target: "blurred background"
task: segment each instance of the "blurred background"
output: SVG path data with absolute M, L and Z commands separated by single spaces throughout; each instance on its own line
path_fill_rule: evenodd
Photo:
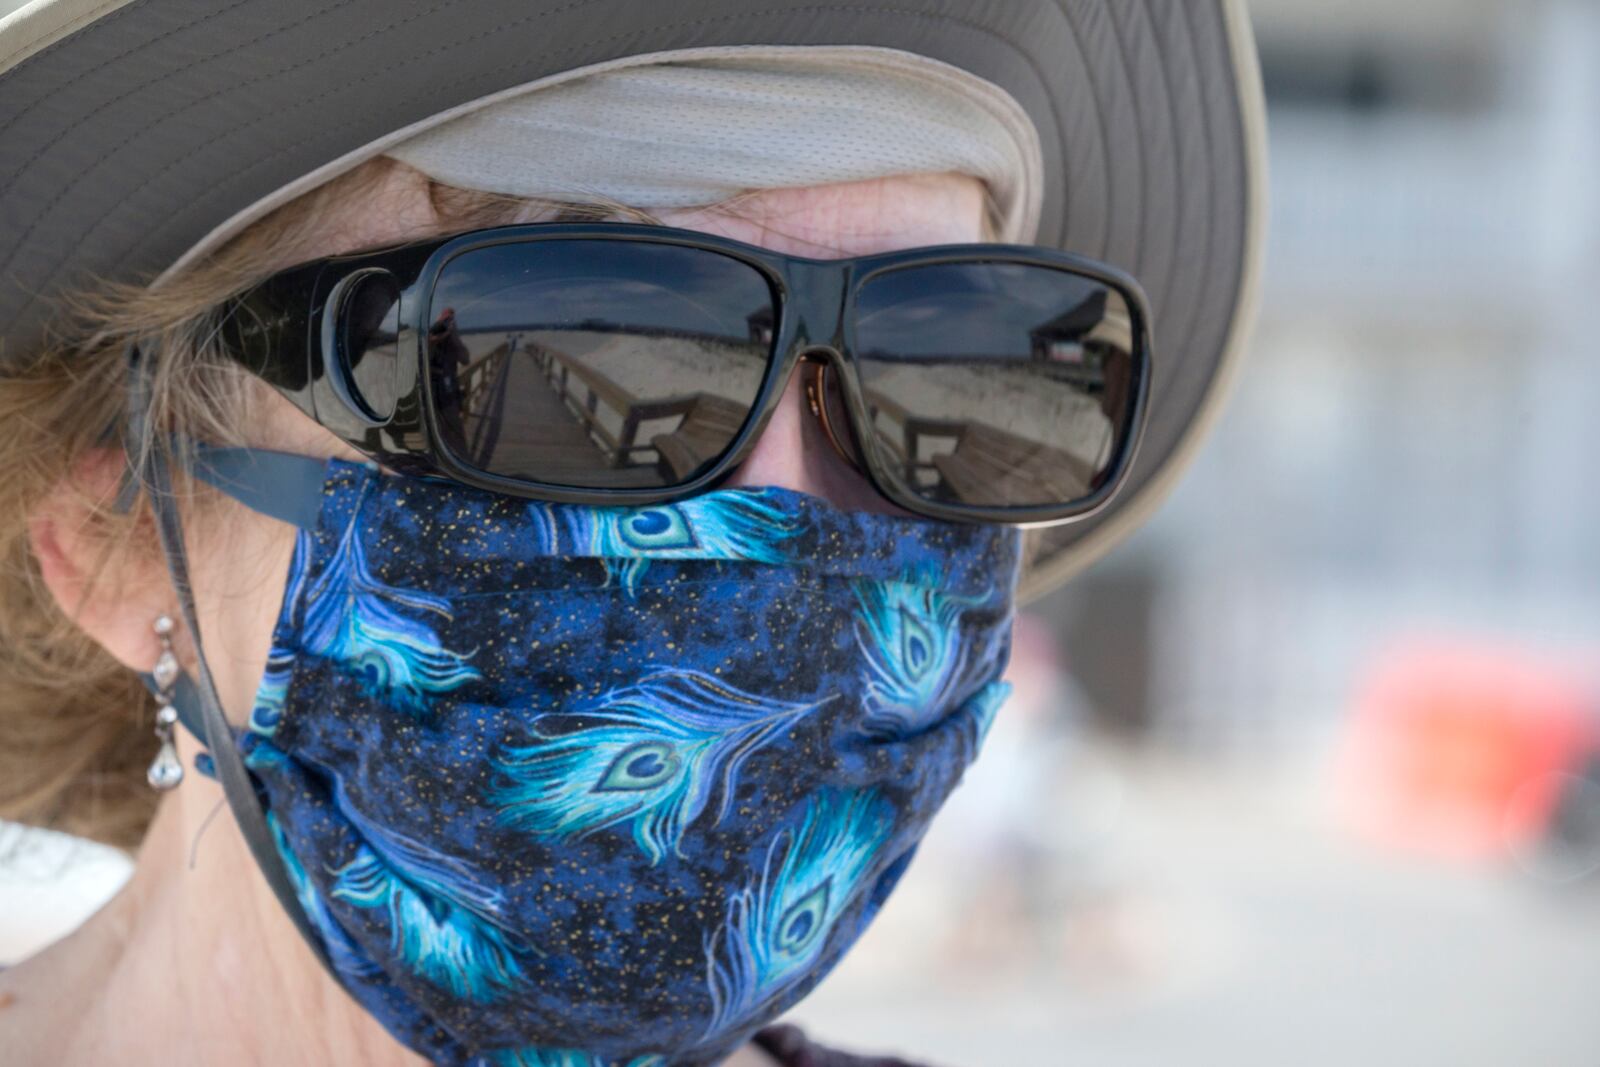
M 1235 394 L 1217 432 L 1168 504 L 1139 535 L 1033 611 L 1018 639 L 1015 697 L 904 885 L 857 951 L 796 1014 L 826 1036 L 953 1065 L 1404 1065 L 1593 1067 L 1600 1055 L 1600 476 L 1600 358 L 1593 338 L 1600 279 L 1600 5 L 1591 0 L 1250 0 L 1268 95 L 1272 210 L 1261 319 Z
M 1592 1067 L 1600 1056 L 1600 491 L 1600 369 L 1589 324 L 1600 294 L 1600 6 L 1589 0 L 1251 0 L 1268 93 L 1272 211 L 1261 320 L 1229 411 L 1179 490 L 1144 531 L 1022 620 L 1013 675 L 1018 691 L 906 880 L 856 952 L 794 1015 L 823 1039 L 955 1067 L 1087 1063 L 1108 1067 L 1198 1063 Z M 121 882 L 125 861 L 86 845 L 0 826 L 0 962 L 17 959 L 70 928 Z

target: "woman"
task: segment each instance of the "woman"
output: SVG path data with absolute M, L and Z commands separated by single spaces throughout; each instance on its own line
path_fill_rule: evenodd
M 819 1062 L 791 1033 L 759 1030 L 831 968 L 882 904 L 997 710 L 1024 521 L 1077 520 L 1036 535 L 1031 590 L 1097 550 L 1170 478 L 1236 336 L 1250 276 L 1250 57 L 1237 10 L 1150 5 L 1100 36 L 1054 4 L 952 17 L 934 3 L 820 13 L 807 6 L 613 4 L 418 9 L 146 3 L 75 22 L 65 3 L 32 5 L 4 31 L 10 267 L 40 282 L 7 290 L 6 449 L 14 468 L 5 814 L 141 846 L 130 886 L 76 934 L 5 975 L 4 1043 L 18 1062 L 214 1061 L 673 1064 Z M 1193 168 L 1187 184 L 1151 175 L 1149 213 L 1062 197 L 1080 116 L 1094 112 Z M 1075 220 L 1103 239 L 1078 246 L 1136 263 L 1194 364 L 1149 403 L 1149 318 L 1134 280 L 1109 266 L 1018 245 Z M 1181 97 L 1207 136 L 1187 139 L 1152 111 L 1169 75 L 1200 79 L 1210 92 Z M 1104 48 L 1124 39 L 1187 49 L 1142 72 Z M 1091 103 L 1110 63 L 1146 110 Z M 1035 58 L 1063 56 L 1083 32 L 1080 73 L 1038 80 Z M 1124 136 L 1100 144 L 1113 188 Z M 1150 449 L 1130 476 L 1134 444 L 1148 416 Z M 233 812 L 186 853 L 222 802 Z

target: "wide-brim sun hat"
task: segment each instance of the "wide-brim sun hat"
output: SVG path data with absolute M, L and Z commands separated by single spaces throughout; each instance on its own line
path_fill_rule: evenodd
M 1246 345 L 1258 287 L 1265 208 L 1264 110 L 1256 55 L 1243 0 L 910 0 L 542 0 L 38 0 L 19 6 L 0 2 L 0 177 L 0 361 L 35 349 L 49 324 L 55 295 L 98 279 L 145 283 L 215 247 L 281 201 L 382 152 L 385 146 L 518 90 L 590 68 L 743 47 L 869 46 L 932 58 L 990 82 L 1019 103 L 1037 131 L 1044 178 L 1036 242 L 1109 262 L 1135 275 L 1151 299 L 1156 357 L 1149 419 L 1137 461 L 1118 497 L 1080 522 L 1038 530 L 1020 594 L 1029 599 L 1058 585 L 1128 535 L 1165 497 L 1219 412 Z

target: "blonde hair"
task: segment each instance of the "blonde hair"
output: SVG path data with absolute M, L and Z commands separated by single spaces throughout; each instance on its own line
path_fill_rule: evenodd
M 142 839 L 159 797 L 143 778 L 158 745 L 153 730 L 155 704 L 138 677 L 75 625 L 44 586 L 28 539 L 28 517 L 88 456 L 121 433 L 125 424 L 125 348 L 131 340 L 160 353 L 151 396 L 150 438 L 132 445 L 147 450 L 174 429 L 193 439 L 239 444 L 256 419 L 254 401 L 263 387 L 217 349 L 215 316 L 219 304 L 306 255 L 295 255 L 333 227 L 344 204 L 380 190 L 402 164 L 380 156 L 274 210 L 191 269 L 155 289 L 107 282 L 59 299 L 62 313 L 50 340 L 31 358 L 12 360 L 0 373 L 0 453 L 8 462 L 0 486 L 0 760 L 0 818 L 64 831 L 130 850 Z M 599 200 L 546 201 L 466 190 L 424 179 L 435 221 L 404 236 L 405 240 L 536 219 L 657 221 L 646 212 Z M 92 580 L 114 568 L 114 551 L 157 551 L 147 506 L 118 514 L 109 500 L 93 500 L 91 528 L 106 545 Z M 984 222 L 988 240 L 998 230 L 999 206 L 987 197 Z M 736 215 L 740 197 L 716 208 Z

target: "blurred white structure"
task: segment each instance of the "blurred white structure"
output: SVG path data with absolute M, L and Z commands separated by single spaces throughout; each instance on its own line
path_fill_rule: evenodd
M 0 821 L 0 966 L 25 958 L 67 934 L 124 883 L 131 865 L 122 852 L 63 835 L 36 831 Z
M 1496 638 L 1600 664 L 1600 498 L 1590 469 L 1600 451 L 1600 370 L 1591 325 L 1600 274 L 1600 7 L 1585 0 L 1328 4 L 1259 0 L 1267 72 L 1287 66 L 1271 49 L 1279 41 L 1294 59 L 1326 52 L 1325 70 L 1353 70 L 1354 88 L 1314 74 L 1269 97 L 1273 208 L 1262 313 L 1255 344 L 1220 430 L 1170 502 L 1144 532 L 1044 609 L 1062 619 L 1088 611 L 1096 586 L 1142 575 L 1154 596 L 1147 613 L 1148 694 L 1149 727 L 1172 742 L 1212 752 L 1315 741 L 1344 709 L 1365 666 L 1389 640 L 1416 632 Z M 1440 58 L 1474 66 L 1481 95 L 1461 102 L 1410 90 L 1407 79 Z M 1116 678 L 1089 687 L 1117 702 Z M 1181 352 L 1181 339 L 1164 338 L 1167 352 Z

